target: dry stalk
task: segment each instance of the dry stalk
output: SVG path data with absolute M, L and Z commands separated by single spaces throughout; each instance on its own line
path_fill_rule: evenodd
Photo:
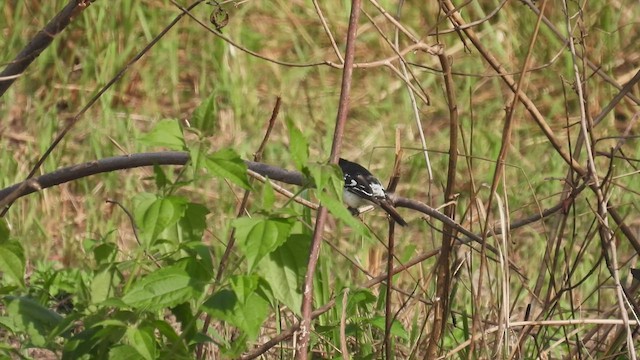
M 329 163 L 334 164 L 338 164 L 339 154 L 342 146 L 344 127 L 346 123 L 349 107 L 351 84 L 355 54 L 355 45 L 359 15 L 361 10 L 361 0 L 353 0 L 352 3 L 348 30 L 341 90 L 336 123 Z M 299 342 L 297 345 L 297 358 L 300 360 L 306 360 L 308 357 L 308 346 L 310 337 L 311 327 L 313 300 L 313 280 L 320 252 L 320 248 L 322 243 L 322 236 L 328 213 L 327 209 L 321 206 L 318 211 L 313 235 L 311 243 L 309 258 L 303 288 L 302 309 L 301 307 L 302 318 L 300 328 Z

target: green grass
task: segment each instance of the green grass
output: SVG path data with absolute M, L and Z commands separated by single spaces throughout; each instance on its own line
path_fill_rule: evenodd
M 210 95 L 215 99 L 216 130 L 207 140 L 212 151 L 231 148 L 243 158 L 250 158 L 261 142 L 276 96 L 282 96 L 282 108 L 263 161 L 293 169 L 286 119 L 300 129 L 309 144 L 310 162 L 324 162 L 329 157 L 343 71 L 328 66 L 288 67 L 265 61 L 230 46 L 186 16 L 87 112 L 48 159 L 39 174 L 101 158 L 158 149 L 138 140 L 162 119 L 190 119 L 195 108 Z M 180 12 L 169 2 L 138 1 L 93 2 L 38 58 L 0 101 L 0 188 L 21 181 L 52 140 L 88 100 Z M 406 85 L 389 68 L 379 67 L 354 70 L 350 112 L 342 156 L 368 165 L 385 183 L 392 170 L 396 128 L 405 149 L 399 193 L 439 208 L 448 174 L 449 118 L 442 74 L 422 68 L 411 67 L 432 103 L 417 102 L 435 176 L 429 181 Z M 144 262 L 126 215 L 103 201 L 113 198 L 131 210 L 137 193 L 158 192 L 151 169 L 138 169 L 90 177 L 23 198 L 15 203 L 5 218 L 13 237 L 23 245 L 32 270 L 48 266 L 58 269 L 82 269 L 89 278 L 100 267 L 85 240 L 117 244 L 119 261 Z M 458 222 L 478 233 L 481 229 L 473 193 L 486 205 L 497 158 L 506 109 L 512 94 L 467 39 L 467 51 L 456 32 L 427 37 L 443 14 L 431 3 L 405 5 L 400 22 L 428 44 L 443 43 L 452 63 L 454 74 L 457 107 L 468 154 L 461 147 L 457 174 Z M 301 64 L 337 60 L 313 7 L 308 1 L 227 3 L 229 22 L 222 33 L 244 47 L 272 59 Z M 517 105 L 502 197 L 508 204 L 513 221 L 557 204 L 568 168 L 521 104 Z M 548 65 L 527 74 L 523 89 L 541 111 L 568 153 L 573 150 L 579 131 L 579 114 L 571 56 L 563 45 L 543 23 L 532 56 L 532 67 Z M 621 12 L 603 2 L 586 5 L 582 17 L 572 18 L 572 26 L 582 19 L 586 38 L 577 48 L 621 84 L 635 73 L 638 9 L 632 2 L 623 2 Z M 419 284 L 414 298 L 396 292 L 393 299 L 398 318 L 416 342 L 395 338 L 398 359 L 414 351 L 421 358 L 432 328 L 426 314 L 435 291 L 435 257 L 395 277 L 395 285 L 409 293 Z M 537 17 L 521 2 L 508 2 L 497 15 L 473 28 L 488 51 L 512 74 L 521 70 Z M 513 319 L 522 320 L 538 275 L 547 272 L 543 256 L 557 217 L 511 232 L 509 255 L 526 277 L 522 280 L 511 273 L 510 291 L 527 288 L 511 305 Z M 218 265 L 242 189 L 219 179 L 198 177 L 176 193 L 210 208 L 204 240 Z M 597 198 L 586 189 L 576 202 L 576 211 L 569 213 L 554 274 L 558 283 L 575 261 L 580 246 L 590 240 L 571 280 L 572 284 L 586 276 L 601 253 L 599 236 L 590 241 Z M 458 255 L 472 261 L 462 267 L 451 306 L 453 313 L 478 314 L 486 329 L 496 322 L 501 300 L 499 263 L 488 261 L 481 297 L 472 292 L 482 256 L 463 247 Z M 66 1 L 20 2 L 0 1 L 1 63 L 8 63 L 63 5 Z M 574 316 L 597 318 L 616 302 L 603 264 L 578 287 L 560 298 L 558 307 L 547 309 L 541 318 L 564 319 L 571 308 L 599 309 Z M 316 288 L 316 306 L 323 305 L 344 288 L 358 289 L 368 278 L 335 250 L 324 246 L 319 264 Z M 385 252 L 380 242 L 360 237 L 336 220 L 324 236 L 351 259 L 377 275 L 385 271 Z M 412 227 L 398 231 L 396 252 L 405 260 L 440 246 L 443 237 L 413 212 L 406 211 Z M 382 335 L 367 316 L 384 314 L 384 286 L 371 289 L 376 301 L 351 312 L 365 331 L 348 336 L 364 352 L 380 352 Z M 640 186 L 634 174 L 615 180 L 610 199 L 633 229 L 637 228 L 637 196 Z M 362 14 L 355 62 L 370 62 L 395 55 L 375 29 Z M 591 117 L 596 115 L 619 92 L 580 62 Z M 340 50 L 344 52 L 349 2 L 320 5 Z M 319 319 L 325 333 L 313 340 L 329 356 L 336 356 L 338 308 Z M 624 283 L 637 255 L 624 237 L 619 236 L 618 257 Z M 486 17 L 499 2 L 471 2 L 461 14 L 468 21 Z M 611 113 L 592 133 L 594 139 L 623 134 Z M 444 336 L 445 353 L 468 338 L 468 333 L 449 324 Z M 231 275 L 247 275 L 246 258 L 237 250 L 223 284 L 229 285 Z M 287 329 L 291 323 L 291 312 L 283 310 L 278 324 L 273 307 L 262 335 L 275 328 Z M 386 244 L 386 221 L 378 211 L 363 217 Z M 546 15 L 563 34 L 566 30 L 561 4 L 548 4 Z M 363 6 L 391 40 L 395 29 L 369 2 Z M 406 59 L 433 68 L 440 68 L 437 58 L 424 53 L 409 53 Z M 562 337 L 551 327 L 534 335 L 543 348 Z M 630 125 L 637 106 L 625 99 L 615 110 Z M 257 185 L 249 210 L 255 217 L 262 209 L 263 186 Z M 636 164 L 615 160 L 614 176 L 634 172 Z M 629 140 L 622 148 L 629 158 L 640 158 L 636 140 Z M 473 358 L 492 355 L 493 343 L 477 344 Z M 202 4 L 192 13 L 206 24 L 213 7 Z M 524 341 L 524 357 L 540 355 L 532 338 Z M 598 174 L 605 175 L 609 161 L 603 157 L 597 158 Z M 133 268 L 151 272 L 152 263 L 123 269 L 125 279 Z M 227 340 L 234 336 L 231 326 L 221 328 L 219 336 Z M 616 140 L 600 141 L 596 149 L 607 152 Z M 554 356 L 565 356 L 572 348 L 566 344 L 555 349 Z M 380 2 L 392 15 L 396 11 L 394 2 Z M 400 49 L 412 44 L 406 37 L 400 36 Z M 191 147 L 204 140 L 186 135 Z M 438 24 L 440 31 L 450 28 L 445 18 Z M 498 211 L 495 201 L 490 215 L 497 221 Z M 249 343 L 263 343 L 266 337 L 248 339 Z M 287 201 L 276 195 L 276 209 Z M 548 287 L 551 276 L 545 273 L 543 290 Z M 461 217 L 470 208 L 474 221 Z M 171 168 L 163 169 L 172 178 L 178 175 Z M 578 161 L 586 164 L 584 151 Z

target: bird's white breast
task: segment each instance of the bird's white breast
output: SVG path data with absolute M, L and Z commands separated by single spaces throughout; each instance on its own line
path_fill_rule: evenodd
M 345 189 L 343 192 L 343 200 L 348 206 L 352 208 L 356 208 L 356 209 L 362 206 L 372 204 L 369 201 Z

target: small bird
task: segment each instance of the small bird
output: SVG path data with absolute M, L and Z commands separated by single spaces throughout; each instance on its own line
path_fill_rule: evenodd
M 343 199 L 351 212 L 355 215 L 359 214 L 358 208 L 367 205 L 373 204 L 379 206 L 389 214 L 396 222 L 402 226 L 406 226 L 407 222 L 402 218 L 393 205 L 386 191 L 380 181 L 365 168 L 359 164 L 340 158 L 339 165 L 344 175 L 345 184 L 343 194 Z

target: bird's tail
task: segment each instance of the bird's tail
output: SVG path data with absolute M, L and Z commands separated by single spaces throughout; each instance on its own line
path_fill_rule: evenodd
M 397 211 L 395 208 L 388 199 L 384 199 L 386 200 L 380 201 L 380 207 L 391 216 L 395 222 L 402 226 L 404 226 L 408 225 L 407 223 Z

